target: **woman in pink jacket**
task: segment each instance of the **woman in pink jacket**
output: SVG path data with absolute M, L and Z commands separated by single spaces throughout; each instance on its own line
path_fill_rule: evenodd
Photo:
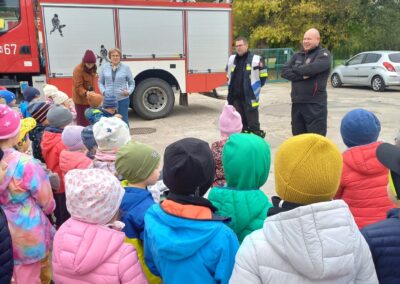
M 124 243 L 125 235 L 121 230 L 124 225 L 118 220 L 118 211 L 124 192 L 117 178 L 109 172 L 101 169 L 73 169 L 65 175 L 65 184 L 67 200 L 67 208 L 72 217 L 62 225 L 55 235 L 52 261 L 53 265 L 54 279 L 56 284 L 71 283 L 133 283 L 138 284 L 147 283 L 133 246 Z

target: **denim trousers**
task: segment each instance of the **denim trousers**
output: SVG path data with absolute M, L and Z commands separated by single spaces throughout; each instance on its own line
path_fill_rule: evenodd
M 128 98 L 118 101 L 118 112 L 122 117 L 123 121 L 125 121 L 129 128 L 129 120 L 128 116 L 129 104 L 129 97 L 126 97 Z

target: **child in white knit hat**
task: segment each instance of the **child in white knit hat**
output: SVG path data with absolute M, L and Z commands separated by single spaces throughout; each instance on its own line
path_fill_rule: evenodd
M 58 91 L 58 88 L 56 86 L 49 84 L 44 84 L 43 87 L 43 92 L 47 101 L 49 101 L 50 98 L 52 94 Z
M 117 178 L 107 171 L 99 169 L 88 169 L 84 170 L 77 169 L 69 171 L 65 177 L 67 204 L 67 209 L 72 217 L 63 224 L 57 232 L 54 239 L 52 260 L 55 283 L 100 283 L 106 281 L 110 283 L 134 283 L 141 284 L 147 283 L 140 264 L 134 247 L 125 243 L 125 235 L 122 231 L 124 224 L 118 221 L 119 209 L 124 194 L 124 190 Z
M 102 117 L 99 122 L 95 123 L 93 127 L 93 131 L 94 137 L 98 146 L 93 163 L 93 168 L 97 168 L 104 169 L 109 171 L 116 176 L 118 176 L 117 172 L 115 168 L 116 154 L 120 148 L 122 146 L 128 143 L 131 139 L 129 129 L 126 123 L 122 120 L 116 117 Z
M 214 179 L 213 186 L 224 186 L 226 182 L 223 168 L 222 163 L 222 151 L 225 144 L 231 135 L 235 133 L 240 133 L 243 127 L 242 122 L 241 116 L 235 109 L 233 105 L 226 104 L 223 109 L 221 114 L 219 118 L 219 128 L 221 135 L 221 139 L 213 143 L 211 147 L 211 150 L 215 160 L 215 175 Z
M 75 107 L 73 102 L 69 96 L 65 93 L 59 90 L 55 91 L 53 91 L 48 94 L 47 99 L 54 104 L 57 104 L 62 105 L 68 109 L 71 113 L 73 117 L 73 124 L 75 124 L 76 118 L 76 112 Z

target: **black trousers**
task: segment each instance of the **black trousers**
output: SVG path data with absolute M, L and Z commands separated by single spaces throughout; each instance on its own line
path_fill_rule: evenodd
M 243 127 L 243 130 L 248 130 L 259 131 L 260 129 L 259 116 L 258 107 L 254 108 L 248 105 L 244 100 L 236 99 L 233 101 L 233 105 L 240 115 L 241 115 Z
M 59 228 L 64 222 L 70 218 L 70 215 L 68 211 L 67 212 L 66 202 L 66 198 L 65 193 L 58 193 L 53 195 L 56 203 L 56 207 L 54 213 L 54 215 L 56 219 L 56 228 L 59 229 Z
M 326 136 L 327 130 L 327 101 L 322 103 L 293 103 L 291 112 L 292 120 L 291 122 L 292 126 L 292 134 L 297 135 L 305 133 L 314 133 Z

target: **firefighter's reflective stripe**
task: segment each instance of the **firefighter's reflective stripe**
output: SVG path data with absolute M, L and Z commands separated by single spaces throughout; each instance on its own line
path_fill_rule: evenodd
M 232 55 L 229 57 L 227 69 L 228 85 L 230 84 L 232 72 L 234 72 L 235 68 L 234 62 L 236 55 Z
M 259 70 L 260 65 L 261 57 L 257 55 L 254 55 L 252 61 L 252 66 L 250 78 L 251 80 L 251 86 L 257 102 L 258 102 L 260 93 L 261 91 L 260 68 Z M 261 70 L 265 70 L 266 71 L 267 70 L 263 69 Z
M 268 77 L 268 73 L 266 69 L 262 69 L 261 71 L 260 69 L 260 78 L 264 78 Z
M 252 70 L 250 65 L 248 64 L 247 63 L 246 69 L 247 71 L 251 71 Z
M 259 102 L 252 102 L 252 107 L 258 107 L 259 106 Z

